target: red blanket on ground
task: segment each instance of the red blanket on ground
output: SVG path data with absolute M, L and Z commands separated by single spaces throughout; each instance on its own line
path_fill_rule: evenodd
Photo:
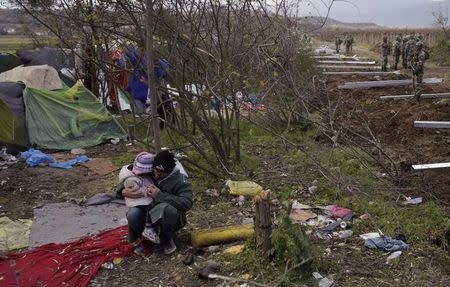
M 62 244 L 47 244 L 34 249 L 14 254 L 7 255 L 0 260 L 0 286 L 62 286 L 66 287 L 79 286 L 87 286 L 89 282 L 95 275 L 102 264 L 115 258 L 120 257 L 124 257 L 132 253 L 132 248 L 127 241 L 127 227 L 123 226 L 115 229 L 104 232 L 95 236 L 89 236 L 75 242 Z

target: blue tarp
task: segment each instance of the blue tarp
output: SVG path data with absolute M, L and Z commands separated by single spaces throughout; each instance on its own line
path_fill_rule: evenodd
M 31 147 L 29 150 L 21 153 L 21 158 L 25 160 L 27 165 L 31 167 L 35 167 L 41 165 L 47 165 L 47 163 L 50 167 L 57 168 L 70 169 L 75 165 L 86 162 L 90 160 L 90 158 L 84 155 L 81 155 L 71 160 L 63 162 L 56 162 L 53 157 Z

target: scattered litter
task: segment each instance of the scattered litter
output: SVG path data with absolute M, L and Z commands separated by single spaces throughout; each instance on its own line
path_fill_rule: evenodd
M 250 181 L 235 181 L 227 180 L 225 184 L 229 189 L 229 194 L 233 195 L 254 196 L 259 194 L 263 189 L 260 185 L 254 182 Z
M 183 264 L 189 266 L 193 264 L 194 262 L 194 255 L 191 253 L 187 253 L 184 257 L 183 255 L 182 262 Z
M 319 283 L 319 287 L 329 287 L 333 285 L 334 282 L 335 281 L 326 277 L 322 279 L 321 279 Z
M 113 270 L 114 268 L 114 264 L 111 262 L 106 262 L 104 263 L 100 266 L 104 269 L 109 270 Z
M 242 224 L 254 224 L 254 219 L 252 218 L 245 218 L 242 220 Z
M 198 273 L 197 273 L 200 278 L 208 279 L 210 274 L 212 274 L 217 272 L 220 270 L 220 266 L 217 262 L 212 260 L 207 260 L 209 261 L 204 262 L 198 270 Z
M 313 209 L 313 207 L 311 207 L 311 206 L 300 203 L 296 200 L 292 203 L 292 209 Z
M 376 238 L 370 238 L 365 240 L 365 246 L 370 249 L 375 249 L 382 250 L 387 252 L 391 252 L 398 251 L 404 249 L 406 249 L 410 246 L 404 242 L 403 241 L 394 239 L 390 237 L 378 237 Z
M 344 208 L 334 205 L 333 205 L 330 211 L 331 211 L 331 216 L 332 216 L 337 219 L 338 218 L 340 218 L 346 221 L 351 220 L 351 219 L 353 215 L 352 211 L 350 209 Z
M 0 186 L 2 186 L 8 182 L 6 180 L 2 180 L 0 183 Z
M 326 216 L 322 215 L 318 215 L 317 218 L 314 218 L 307 221 L 306 224 L 308 226 L 315 227 L 319 227 L 317 228 L 323 227 L 335 222 L 335 221 Z
M 402 251 L 395 251 L 397 252 L 393 252 L 390 256 L 388 256 L 386 260 L 386 264 L 388 264 L 393 260 L 399 257 L 402 253 Z
M 220 246 L 216 245 L 211 245 L 213 246 L 210 246 L 203 248 L 203 251 L 210 253 L 214 253 L 219 251 L 221 249 Z
M 321 274 L 317 272 L 313 272 L 312 274 L 315 279 L 318 280 L 324 278 Z
M 366 213 L 362 215 L 359 217 L 359 219 L 364 220 L 366 220 L 370 218 L 370 214 Z
M 29 245 L 30 229 L 32 224 L 32 220 L 26 219 L 21 219 L 14 221 L 6 217 L 0 217 L 0 251 L 9 251 L 22 248 L 28 247 Z
M 287 173 L 283 173 L 279 176 L 284 177 L 288 177 L 288 174 Z
M 294 223 L 298 223 L 302 224 L 311 219 L 317 218 L 319 216 L 313 212 L 309 210 L 293 209 L 292 209 L 290 214 L 289 217 Z
M 80 148 L 75 148 L 71 150 L 70 153 L 74 155 L 82 155 L 86 153 L 86 151 L 84 149 Z
M 114 145 L 118 144 L 120 142 L 120 138 L 114 138 L 116 139 L 111 139 L 111 141 L 110 142 Z
M 418 197 L 413 199 L 409 197 L 406 197 L 406 200 L 401 203 L 404 205 L 414 205 L 421 204 L 423 202 L 423 198 L 422 197 Z
M 381 234 L 377 232 L 373 232 L 371 233 L 361 234 L 359 237 L 364 240 L 376 238 L 381 237 Z
M 113 262 L 114 265 L 119 265 L 123 262 L 123 258 L 121 257 L 117 257 L 115 258 L 114 258 L 112 262 Z
M 0 151 L 0 166 L 5 167 L 15 164 L 19 161 L 18 160 L 15 156 L 11 155 L 6 152 L 6 147 L 3 147 Z
M 207 189 L 205 192 L 205 194 L 211 197 L 218 197 L 220 196 L 219 192 L 215 189 Z
M 244 245 L 236 245 L 231 247 L 230 247 L 224 250 L 223 253 L 226 254 L 236 255 L 241 253 L 244 249 Z
M 308 187 L 308 192 L 311 193 L 315 193 L 317 191 L 318 187 L 318 181 L 316 180 L 314 180 L 311 185 L 311 186 Z
M 238 196 L 240 197 L 234 198 L 233 197 L 232 202 L 236 205 L 240 207 L 242 207 L 244 204 L 246 200 L 246 198 L 242 195 Z
M 350 238 L 353 234 L 353 231 L 351 230 L 342 230 L 344 231 L 340 231 L 335 235 L 341 239 L 346 239 Z

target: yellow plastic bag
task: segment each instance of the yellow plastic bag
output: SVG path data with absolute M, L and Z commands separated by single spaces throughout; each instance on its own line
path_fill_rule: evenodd
M 227 186 L 228 184 L 229 192 L 232 195 L 255 196 L 259 194 L 263 189 L 260 185 L 254 182 L 250 181 L 228 181 Z

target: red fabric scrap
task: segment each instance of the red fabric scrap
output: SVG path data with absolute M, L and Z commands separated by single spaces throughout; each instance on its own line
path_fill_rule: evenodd
M 104 232 L 95 236 L 89 236 L 74 242 L 62 244 L 47 244 L 24 252 L 6 255 L 0 259 L 0 286 L 19 286 L 23 287 L 30 286 L 62 286 L 66 287 L 79 286 L 87 286 L 89 282 L 95 275 L 103 263 L 110 261 L 118 257 L 124 257 L 130 255 L 132 251 L 132 247 L 127 243 L 127 227 L 123 226 L 115 229 Z
M 331 215 L 335 218 L 341 218 L 345 220 L 350 220 L 352 217 L 352 211 L 349 209 L 341 207 L 334 205 L 331 209 Z

